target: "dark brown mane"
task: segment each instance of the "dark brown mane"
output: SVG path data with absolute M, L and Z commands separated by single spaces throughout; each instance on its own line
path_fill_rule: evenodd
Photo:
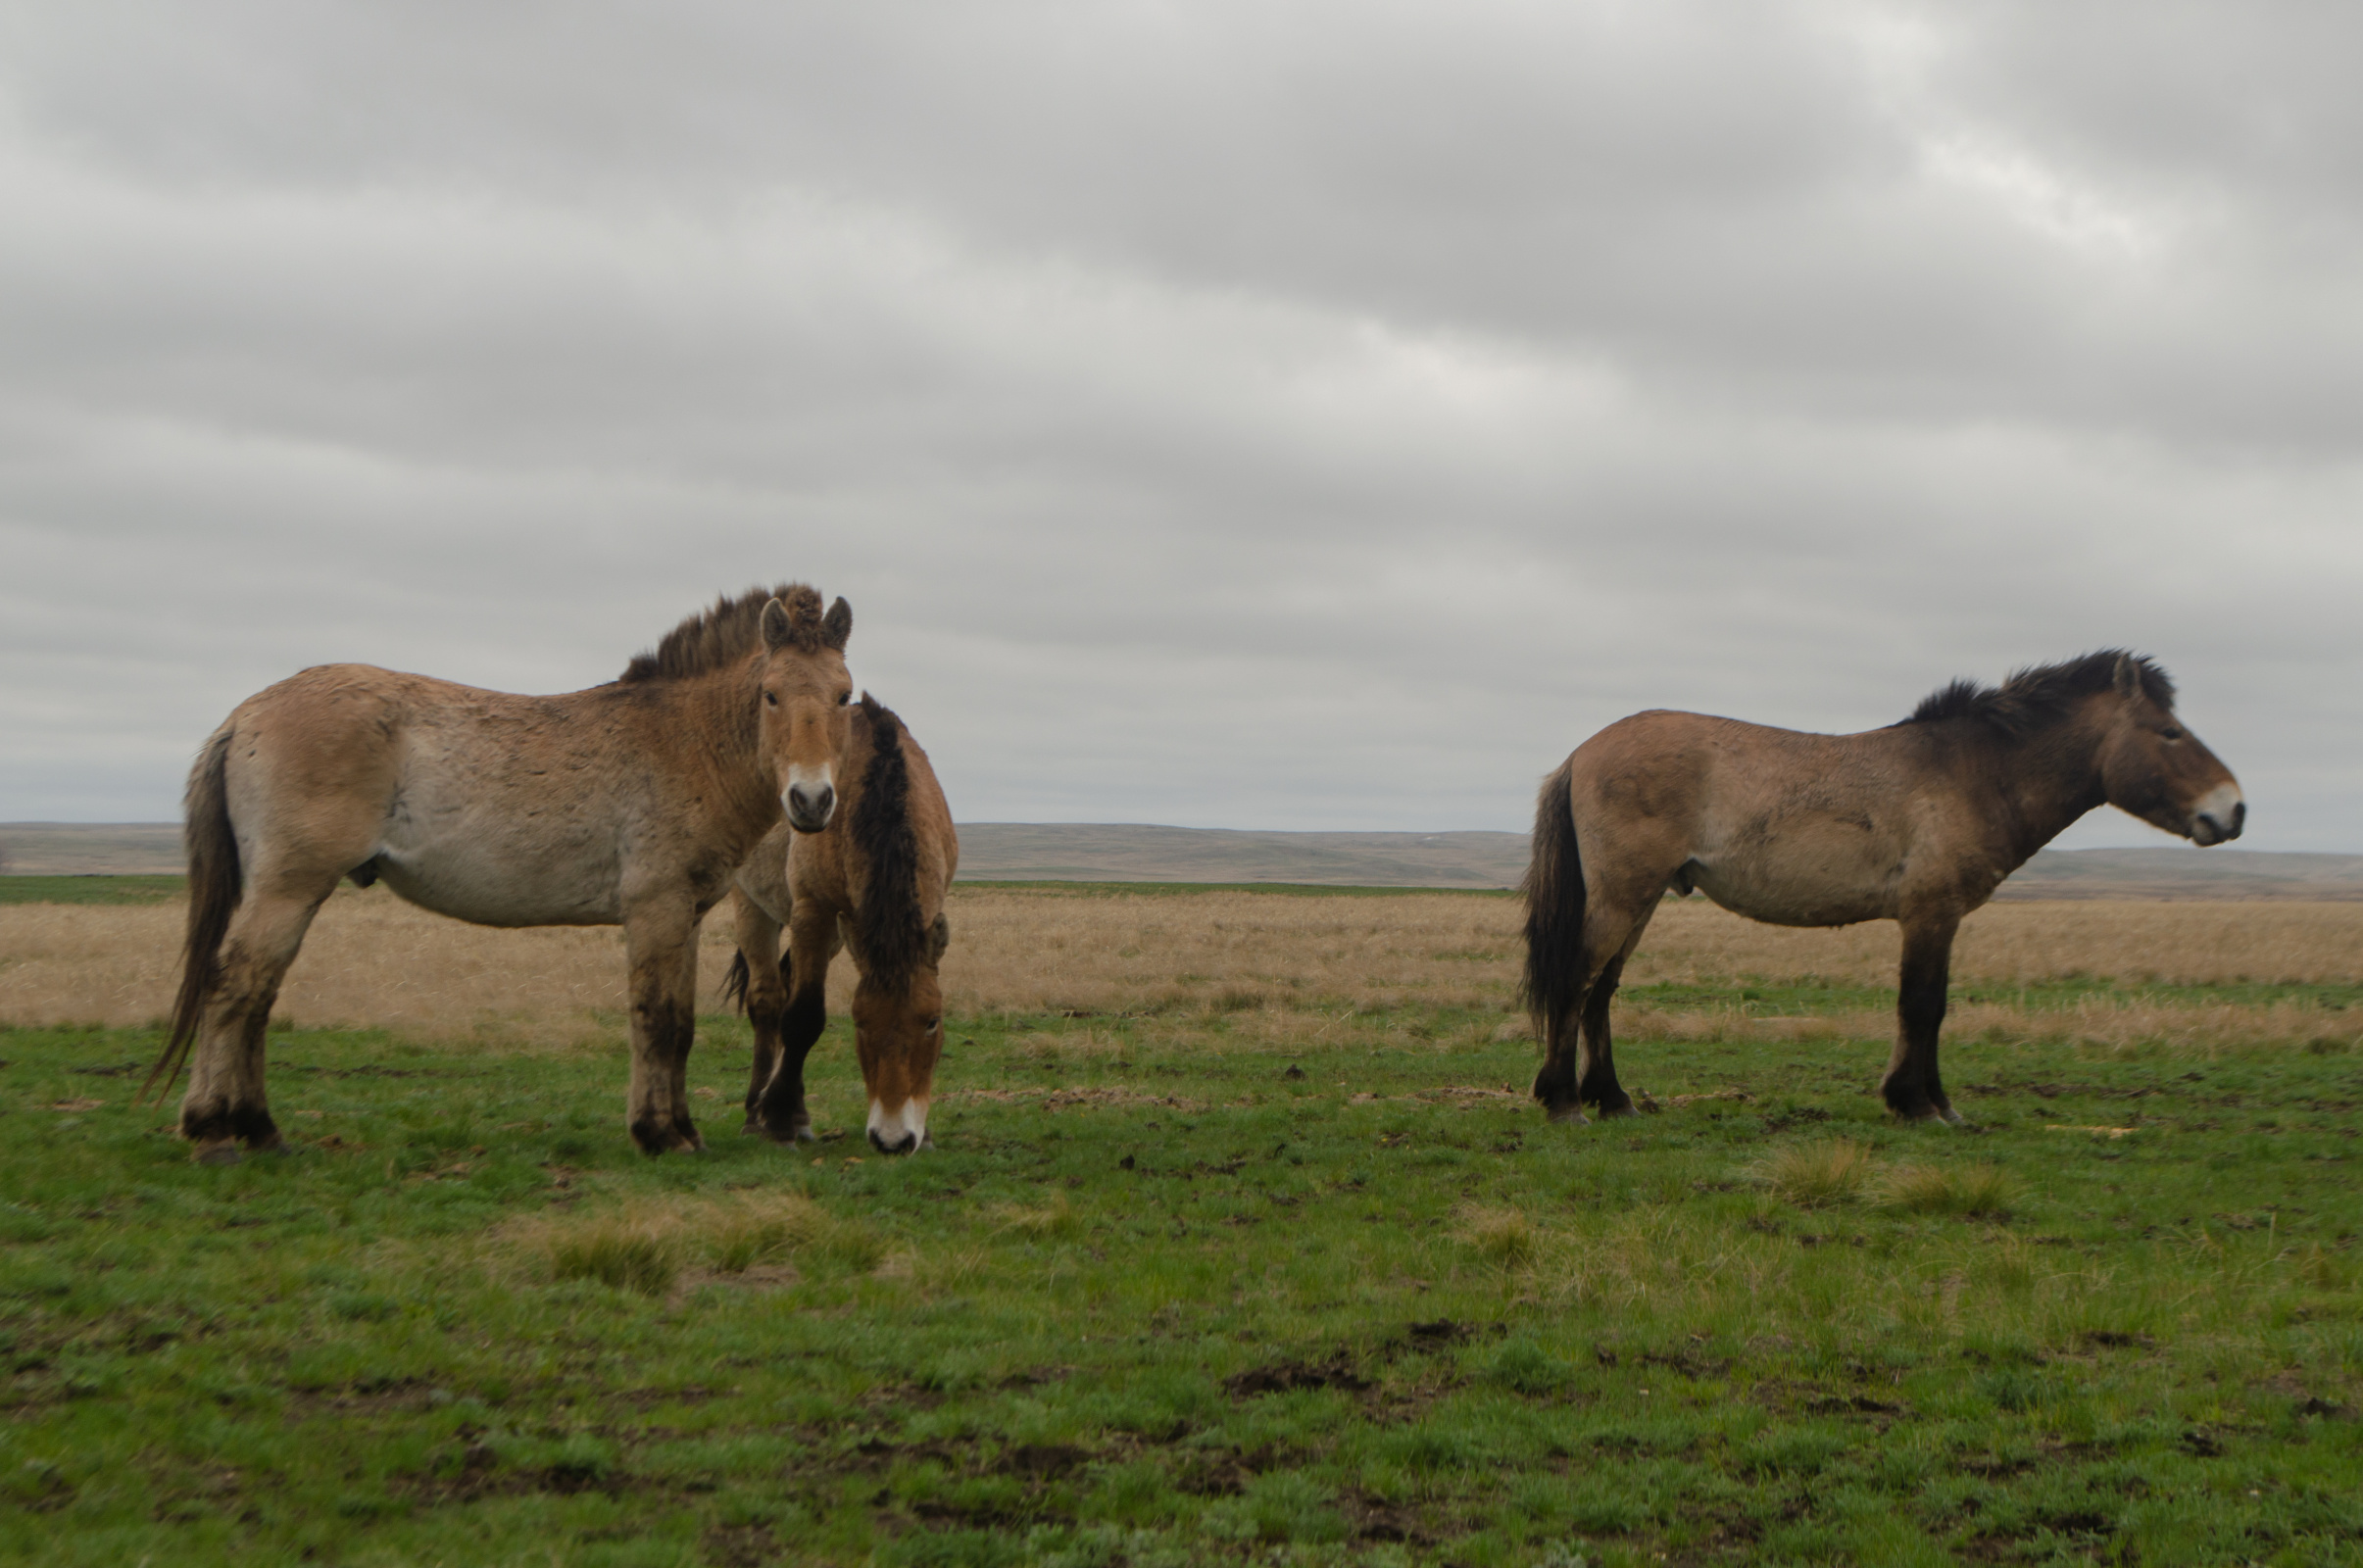
M 2131 660 L 2145 695 L 2160 708 L 2172 710 L 2176 690 L 2169 676 L 2147 658 L 2111 648 L 2053 664 L 2024 668 L 2011 674 L 1999 687 L 1983 687 L 1971 679 L 1957 679 L 1924 699 L 1903 723 L 1925 723 L 1973 718 L 2009 737 L 2024 736 L 2062 716 L 2076 700 L 2112 688 L 2120 660 Z
M 656 649 L 634 657 L 619 679 L 625 683 L 704 675 L 741 662 L 763 645 L 760 619 L 770 599 L 780 599 L 800 639 L 809 636 L 816 648 L 821 637 L 821 598 L 817 591 L 805 584 L 782 584 L 774 588 L 753 587 L 736 598 L 720 597 L 711 609 L 689 616 L 663 637 Z
M 862 961 L 864 982 L 896 995 L 907 991 L 911 974 L 930 956 L 931 943 L 918 897 L 918 843 L 910 810 L 910 780 L 898 716 L 864 693 L 856 719 L 867 729 L 872 751 L 852 805 L 848 830 L 865 867 L 863 887 L 854 917 L 854 935 Z

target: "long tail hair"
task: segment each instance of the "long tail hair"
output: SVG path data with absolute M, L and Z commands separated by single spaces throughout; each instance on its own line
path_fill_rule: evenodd
M 1563 764 L 1546 779 L 1540 792 L 1531 843 L 1531 862 L 1521 889 L 1527 907 L 1525 930 L 1527 949 L 1522 991 L 1524 1004 L 1546 1045 L 1552 1042 L 1581 1002 L 1589 965 L 1584 947 L 1586 887 L 1569 794 L 1568 768 Z
M 748 989 L 751 983 L 752 972 L 744 951 L 734 949 L 732 962 L 721 984 L 721 1002 L 743 1013 L 748 1009 Z M 792 986 L 792 954 L 783 950 L 778 960 L 778 968 L 783 984 Z
M 143 1101 L 152 1089 L 160 1096 L 170 1091 L 197 1034 L 203 1010 L 220 980 L 220 953 L 229 922 L 242 898 L 242 872 L 226 804 L 224 768 L 233 734 L 226 724 L 210 738 L 192 768 L 184 797 L 184 844 L 188 864 L 188 905 L 181 978 L 167 1042 L 140 1092 Z

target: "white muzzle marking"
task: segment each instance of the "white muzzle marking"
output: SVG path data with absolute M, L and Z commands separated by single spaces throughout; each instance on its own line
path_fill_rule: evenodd
M 912 1097 L 890 1113 L 876 1099 L 871 1099 L 867 1120 L 867 1136 L 872 1148 L 883 1153 L 911 1152 L 930 1147 L 926 1126 L 928 1104 L 924 1098 Z
M 791 763 L 780 796 L 782 807 L 792 827 L 802 832 L 817 832 L 825 829 L 833 814 L 836 799 L 833 787 L 833 763 L 824 763 L 816 767 Z
M 2192 814 L 2194 827 L 2193 838 L 2203 845 L 2224 842 L 2239 836 L 2244 825 L 2244 799 L 2237 785 L 2228 783 L 2212 790 L 2195 805 Z

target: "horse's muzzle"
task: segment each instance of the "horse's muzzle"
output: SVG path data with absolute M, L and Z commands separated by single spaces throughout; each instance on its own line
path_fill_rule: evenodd
M 875 1151 L 884 1154 L 908 1154 L 933 1147 L 926 1126 L 927 1107 L 923 1100 L 914 1097 L 890 1113 L 873 1099 L 866 1130 L 867 1141 Z
M 810 785 L 801 782 L 790 785 L 783 794 L 782 802 L 790 826 L 799 832 L 815 833 L 825 830 L 831 820 L 836 801 L 833 786 L 825 782 Z
M 2229 790 L 2218 790 L 2214 796 L 2232 795 L 2228 803 L 2212 797 L 2193 812 L 2190 837 L 2199 846 L 2206 847 L 2239 838 L 2244 829 L 2245 809 L 2244 801 Z

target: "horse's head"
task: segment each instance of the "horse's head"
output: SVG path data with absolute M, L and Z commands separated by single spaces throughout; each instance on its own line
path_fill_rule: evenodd
M 943 1050 L 943 1004 L 937 967 L 949 941 L 948 921 L 940 912 L 926 930 L 925 952 L 898 986 L 862 976 L 852 1004 L 858 1054 L 868 1094 L 867 1137 L 873 1148 L 884 1153 L 905 1153 L 931 1147 L 926 1125 L 934 1071 Z
M 882 1153 L 904 1153 L 929 1147 L 927 1121 L 933 1075 L 943 1048 L 943 996 L 938 972 L 951 936 L 943 906 L 957 854 L 951 824 L 926 760 L 893 712 L 865 694 L 853 711 L 854 740 L 849 762 L 847 815 L 839 827 L 815 843 L 839 868 L 835 876 L 822 873 L 823 856 L 807 858 L 801 845 L 789 863 L 801 913 L 807 866 L 812 869 L 812 897 L 840 899 L 852 891 L 851 907 L 840 906 L 839 927 L 861 975 L 852 1003 L 857 1051 L 868 1093 L 867 1139 Z
M 827 827 L 836 808 L 838 773 L 850 742 L 853 683 L 843 656 L 853 620 L 848 603 L 840 597 L 823 616 L 817 592 L 800 585 L 785 598 L 767 602 L 760 618 L 765 654 L 761 682 L 762 746 L 774 766 L 782 805 L 792 829 L 814 834 Z
M 2246 808 L 2234 774 L 2176 718 L 2171 684 L 2145 660 L 2122 654 L 2117 662 L 2098 758 L 2107 802 L 2158 827 L 2209 847 L 2240 836 Z

